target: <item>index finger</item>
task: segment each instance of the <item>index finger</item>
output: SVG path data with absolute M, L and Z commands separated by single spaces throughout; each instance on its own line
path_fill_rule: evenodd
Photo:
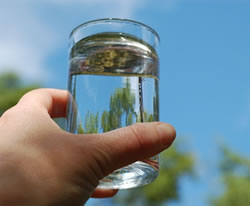
M 17 105 L 18 106 L 30 106 L 35 107 L 46 112 L 53 118 L 61 117 L 65 117 L 68 98 L 69 96 L 69 92 L 65 90 L 55 89 L 45 88 L 41 88 L 43 89 L 36 89 L 29 92 L 24 95 L 20 100 Z

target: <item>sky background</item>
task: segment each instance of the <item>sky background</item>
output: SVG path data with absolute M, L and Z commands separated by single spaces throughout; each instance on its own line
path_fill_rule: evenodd
M 208 197 L 219 192 L 221 188 L 216 167 L 219 159 L 218 145 L 222 143 L 227 145 L 234 151 L 250 158 L 250 141 L 250 0 L 123 0 L 36 0 L 0 0 L 0 73 L 10 69 L 18 72 L 27 83 L 37 81 L 41 82 L 45 87 L 62 88 L 67 88 L 68 57 L 68 38 L 71 31 L 74 27 L 86 21 L 106 17 L 127 18 L 143 22 L 154 28 L 158 33 L 161 39 L 159 52 L 160 56 L 160 119 L 175 126 L 179 138 L 185 141 L 185 147 L 196 155 L 196 173 L 199 180 L 193 181 L 183 178 L 180 184 L 181 188 L 181 199 L 179 203 L 173 203 L 172 206 L 206 206 Z M 96 202 L 91 200 L 87 205 L 91 205 Z

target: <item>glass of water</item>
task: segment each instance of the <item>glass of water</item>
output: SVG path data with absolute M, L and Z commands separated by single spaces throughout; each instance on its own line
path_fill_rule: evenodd
M 72 133 L 78 134 L 101 133 L 133 124 L 137 122 L 150 122 L 159 120 L 159 93 L 158 89 L 159 73 L 159 61 L 157 51 L 157 47 L 159 43 L 159 36 L 153 29 L 144 24 L 130 20 L 110 18 L 112 19 L 101 19 L 87 22 L 76 27 L 72 32 L 70 36 L 69 70 L 68 89 L 71 94 L 68 102 L 66 125 L 66 130 Z M 119 189 L 136 187 L 150 183 L 157 177 L 159 169 L 158 156 L 152 158 L 136 162 L 123 168 L 117 170 L 100 181 L 98 187 Z

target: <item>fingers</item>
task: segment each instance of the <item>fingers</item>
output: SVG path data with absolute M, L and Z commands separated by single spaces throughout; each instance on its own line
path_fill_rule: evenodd
M 96 198 L 105 198 L 112 197 L 119 191 L 116 189 L 104 189 L 96 188 L 94 192 L 91 197 Z
M 171 125 L 163 123 L 157 122 L 152 123 L 138 123 L 128 127 L 119 129 L 109 132 L 93 136 L 94 135 L 86 135 L 84 139 L 89 137 L 88 142 L 92 140 L 94 151 L 93 155 L 94 155 L 96 160 L 105 174 L 106 175 L 115 170 L 124 166 L 132 163 L 139 160 L 143 160 L 153 156 L 159 153 L 169 147 L 172 143 L 175 138 L 176 134 L 175 129 Z
M 37 108 L 35 109 L 43 110 L 48 113 L 49 113 L 52 118 L 61 117 L 65 117 L 67 101 L 69 93 L 65 90 L 51 89 L 36 89 L 24 95 L 20 100 L 17 105 L 18 106 L 22 105 L 23 106 L 31 106 Z

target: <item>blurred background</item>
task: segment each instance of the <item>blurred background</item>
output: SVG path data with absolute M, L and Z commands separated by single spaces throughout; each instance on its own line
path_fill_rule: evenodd
M 153 183 L 145 187 L 120 191 L 115 198 L 107 199 L 90 199 L 86 205 L 91 206 L 104 205 L 125 206 L 129 205 L 138 206 L 250 206 L 250 66 L 250 0 L 128 0 L 124 1 L 108 0 L 0 0 L 0 115 L 8 108 L 14 105 L 23 94 L 31 89 L 39 87 L 67 88 L 68 56 L 68 38 L 72 29 L 83 22 L 105 17 L 128 18 L 142 22 L 154 28 L 161 37 L 160 50 L 160 120 L 174 124 L 177 131 L 177 139 L 174 145 L 167 151 L 161 154 L 161 166 L 159 178 Z

